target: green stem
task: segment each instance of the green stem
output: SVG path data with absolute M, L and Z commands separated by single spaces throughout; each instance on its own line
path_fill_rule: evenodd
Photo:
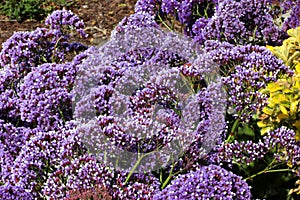
M 170 180 L 172 176 L 171 173 L 164 182 L 162 186 L 162 190 L 163 189 L 166 187 Z
M 292 170 L 290 169 L 280 169 L 276 170 L 264 170 L 252 175 L 253 176 L 250 176 L 244 179 L 244 180 L 248 180 L 253 178 L 259 175 L 267 173 L 271 173 L 284 172 L 292 172 Z
M 231 142 L 232 139 L 234 139 L 234 134 L 240 123 L 240 119 L 242 115 L 246 110 L 247 107 L 245 107 L 242 111 L 238 113 L 238 117 L 235 121 L 232 128 L 229 136 L 226 140 L 225 142 L 227 143 Z M 250 102 L 252 102 L 253 98 L 254 98 L 253 93 L 250 98 Z
M 252 179 L 255 177 L 262 174 L 267 173 L 271 173 L 280 172 L 293 171 L 290 169 L 282 169 L 272 170 L 272 169 L 277 167 L 283 164 L 284 163 L 278 163 L 274 165 L 273 165 L 276 161 L 276 159 L 273 159 L 271 163 L 263 170 L 248 177 L 243 180 L 247 180 Z
M 174 166 L 173 164 L 170 172 L 167 178 L 164 182 L 162 186 L 162 190 L 163 189 L 166 187 L 173 175 L 172 174 L 173 168 L 174 170 Z
M 235 121 L 232 128 L 229 136 L 226 140 L 225 142 L 228 143 L 234 138 L 234 133 L 236 130 L 240 122 L 240 119 L 239 118 L 236 120 Z
M 174 30 L 175 28 L 175 20 L 170 20 L 172 21 L 171 25 L 171 29 Z
M 138 157 L 138 159 L 134 166 L 131 170 L 127 176 L 124 184 L 127 184 L 130 178 L 134 172 L 135 170 L 138 166 L 143 158 L 149 154 L 150 153 L 144 154 L 141 156 L 139 156 L 140 155 L 138 152 L 139 159 Z
M 158 17 L 160 21 L 169 31 L 173 32 L 173 31 L 164 21 L 158 13 Z
M 237 165 L 243 172 L 249 176 L 250 176 L 249 171 L 243 167 L 243 165 L 237 162 L 233 161 L 233 164 Z
M 14 82 L 13 81 L 11 86 L 13 91 L 13 93 L 17 96 L 15 97 L 19 97 L 16 89 L 15 86 Z
M 56 49 L 58 45 L 58 44 L 63 37 L 62 36 L 56 41 L 53 51 L 52 58 L 51 59 L 54 64 L 55 60 L 53 59 L 55 59 L 54 55 L 55 56 Z

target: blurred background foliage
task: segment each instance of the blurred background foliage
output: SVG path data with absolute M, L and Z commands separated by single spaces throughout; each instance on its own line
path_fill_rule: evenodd
M 47 15 L 53 11 L 58 9 L 67 8 L 74 4 L 78 0 L 24 0 L 2 0 L 0 6 L 0 14 L 4 15 L 8 17 L 12 20 L 16 20 L 20 22 L 21 22 L 27 19 L 40 21 L 44 19 Z

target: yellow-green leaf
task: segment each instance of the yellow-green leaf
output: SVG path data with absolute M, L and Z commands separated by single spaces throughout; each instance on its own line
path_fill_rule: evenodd
M 267 133 L 272 130 L 272 127 L 265 127 L 263 128 L 262 128 L 260 132 L 261 132 L 261 135 L 265 135 Z
M 289 115 L 287 109 L 282 105 L 280 105 L 280 109 L 283 114 L 288 115 Z
M 283 90 L 283 93 L 288 94 L 288 93 L 292 93 L 293 91 L 291 89 L 287 88 Z
M 297 41 L 300 42 L 300 27 L 298 27 L 296 28 L 287 30 L 288 35 L 292 37 Z
M 297 120 L 296 122 L 292 124 L 292 125 L 298 129 L 299 127 L 300 129 L 300 120 Z
M 295 101 L 291 103 L 290 107 L 290 111 L 291 115 L 292 115 L 296 114 L 299 101 Z
M 298 58 L 300 57 L 300 52 L 298 51 L 294 51 L 296 52 L 292 52 L 292 55 L 290 55 L 287 62 L 288 66 L 292 66 L 293 65 L 293 61 L 294 61 Z
M 272 115 L 273 113 L 273 109 L 272 109 L 268 107 L 264 107 L 263 110 L 263 112 L 269 115 Z
M 300 63 L 298 63 L 295 67 L 295 69 L 296 73 L 300 73 Z
M 276 83 L 269 83 L 268 86 L 269 91 L 272 93 L 273 93 L 280 90 L 284 89 L 282 86 Z
M 275 120 L 279 123 L 282 119 L 286 119 L 290 117 L 289 116 L 285 114 L 281 113 L 277 115 L 277 120 Z
M 263 128 L 261 127 L 266 127 L 268 125 L 266 124 L 262 121 L 258 121 L 257 123 L 258 127 Z
M 289 101 L 288 100 L 286 96 L 284 94 L 280 93 L 275 95 L 274 95 L 272 99 L 273 102 L 277 104 L 285 103 Z
M 298 129 L 296 132 L 296 136 L 295 137 L 298 142 L 300 139 L 300 131 Z

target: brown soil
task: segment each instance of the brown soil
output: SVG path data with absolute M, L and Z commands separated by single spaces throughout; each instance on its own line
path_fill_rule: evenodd
M 74 4 L 70 7 L 68 9 L 72 10 L 76 14 L 84 21 L 86 28 L 86 32 L 89 36 L 88 39 L 81 39 L 77 38 L 77 42 L 79 40 L 83 43 L 87 45 L 96 45 L 107 39 L 115 26 L 126 16 L 128 16 L 134 12 L 134 6 L 137 0 L 74 0 Z M 28 20 L 20 23 L 14 20 L 10 20 L 5 16 L 0 16 L 0 44 L 7 40 L 15 31 L 30 31 L 35 29 L 38 27 L 42 27 L 45 25 L 41 22 L 39 22 L 32 20 Z M 0 50 L 2 46 L 1 44 Z

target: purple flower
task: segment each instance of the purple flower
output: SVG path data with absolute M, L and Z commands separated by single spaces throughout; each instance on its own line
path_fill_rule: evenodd
M 29 200 L 34 199 L 32 195 L 23 188 L 18 186 L 15 186 L 10 184 L 0 185 L 0 198 L 2 199 L 11 200 L 20 199 Z
M 72 27 L 83 37 L 87 37 L 87 34 L 85 34 L 83 28 L 84 28 L 84 24 L 82 20 L 80 20 L 78 16 L 73 13 L 72 11 L 68 10 L 56 10 L 46 18 L 45 23 L 45 24 L 50 26 L 51 30 L 61 32 L 63 33 L 64 30 L 62 28 L 66 26 L 68 27 L 68 26 Z
M 205 40 L 203 33 L 203 29 L 205 28 L 209 21 L 209 19 L 204 18 L 200 18 L 193 24 L 192 29 L 192 31 L 195 36 L 194 35 L 194 40 L 200 44 L 203 44 Z
M 196 171 L 192 171 L 186 174 L 178 175 L 166 188 L 159 192 L 154 195 L 154 199 L 158 200 L 159 199 L 208 199 L 212 198 L 217 199 L 250 199 L 251 197 L 250 188 L 245 181 L 242 180 L 242 178 L 218 166 L 214 165 L 207 166 L 203 166 L 199 167 Z
M 218 152 L 217 155 L 212 156 L 217 163 L 227 163 L 231 164 L 234 163 L 245 164 L 249 165 L 251 162 L 264 159 L 265 155 L 272 153 L 274 157 L 277 161 L 289 164 L 295 169 L 299 170 L 299 158 L 300 148 L 298 143 L 295 139 L 295 132 L 285 127 L 282 127 L 270 132 L 265 136 L 257 142 L 250 141 L 235 141 L 232 143 L 228 143 L 224 142 L 217 147 L 216 148 Z M 295 172 L 298 173 L 298 171 Z
M 226 41 L 235 44 L 243 44 L 251 42 L 255 44 L 276 43 L 280 43 L 285 35 L 283 31 L 282 31 L 276 26 L 272 17 L 270 14 L 270 8 L 269 4 L 265 1 L 254 1 L 250 0 L 234 1 L 228 1 L 224 0 L 224 1 L 219 2 L 216 11 L 203 31 L 203 35 L 204 35 L 206 39 L 216 39 L 220 41 Z
M 169 14 L 175 15 L 177 10 L 180 8 L 181 4 L 181 2 L 177 0 L 162 0 L 161 9 L 164 13 Z
M 135 6 L 135 13 L 145 13 L 150 15 L 151 16 L 155 16 L 155 15 L 157 11 L 157 5 L 161 3 L 161 0 L 138 0 Z
M 220 65 L 220 70 L 223 76 L 223 82 L 227 89 L 229 99 L 228 100 L 228 106 L 234 110 L 229 114 L 234 114 L 235 118 L 239 117 L 243 121 L 248 121 L 251 117 L 253 112 L 262 107 L 266 104 L 266 97 L 257 91 L 264 87 L 268 82 L 277 80 L 280 75 L 284 73 L 291 74 L 291 71 L 284 65 L 282 61 L 278 59 L 269 51 L 264 47 L 253 45 L 235 46 L 226 42 L 206 41 L 205 44 L 205 48 L 208 54 L 213 61 Z
M 75 43 L 69 43 L 70 37 L 69 30 L 63 30 L 63 26 L 74 26 L 75 28 L 80 34 L 85 36 L 83 29 L 83 24 L 76 15 L 69 11 L 60 11 L 56 11 L 46 19 L 46 24 L 50 25 L 51 29 L 43 28 L 37 28 L 36 30 L 29 32 L 15 32 L 7 41 L 2 44 L 2 49 L 0 53 L 0 63 L 2 67 L 14 69 L 17 71 L 20 77 L 24 77 L 34 68 L 41 64 L 46 63 L 57 62 L 61 63 L 65 61 L 65 54 L 73 49 L 78 50 L 84 50 L 87 48 L 82 45 L 75 45 Z

